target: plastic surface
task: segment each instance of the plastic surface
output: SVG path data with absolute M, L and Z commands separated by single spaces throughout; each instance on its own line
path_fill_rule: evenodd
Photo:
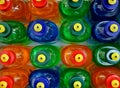
M 30 54 L 30 48 L 29 47 L 14 45 L 8 45 L 10 46 L 5 46 L 1 48 L 0 49 L 0 65 L 1 63 L 4 67 L 11 68 L 17 68 L 21 67 L 25 65 L 29 62 Z M 4 60 L 7 59 L 6 61 Z M 4 55 L 6 56 L 3 56 Z
M 34 41 L 42 43 L 40 42 L 45 42 L 43 43 L 48 42 L 52 42 L 56 40 L 58 36 L 58 29 L 55 23 L 52 22 L 48 20 L 41 20 L 37 19 L 39 20 L 35 20 L 30 23 L 28 27 L 28 32 L 27 30 L 29 38 Z
M 39 18 L 42 19 L 47 19 L 57 23 L 59 23 L 60 18 L 58 6 L 58 2 L 55 0 L 44 0 L 38 1 L 40 0 L 36 1 L 38 0 L 29 0 L 27 4 L 28 4 L 29 10 L 31 14 L 31 19 L 34 20 Z
M 62 61 L 66 66 L 71 67 L 77 68 L 78 67 L 85 67 L 86 66 L 91 62 L 92 58 L 92 52 L 87 46 L 81 45 L 68 45 L 70 46 L 63 47 L 62 52 L 61 51 L 62 56 L 60 57 L 62 57 Z
M 0 18 L 3 20 L 16 20 L 19 21 L 17 20 L 24 22 L 28 22 L 30 19 L 30 12 L 29 14 L 27 5 L 24 0 L 3 0 L 0 2 L 4 1 L 4 3 L 0 3 Z
M 42 68 L 48 68 L 56 66 L 60 61 L 60 53 L 59 49 L 55 46 L 49 45 L 39 45 L 41 46 L 37 46 L 32 49 L 31 52 L 30 57 L 31 55 L 31 62 L 35 67 Z
M 91 28 L 90 24 L 85 21 L 86 20 L 80 19 L 76 19 L 78 20 L 67 20 L 63 22 L 60 28 L 60 34 L 62 39 L 66 41 L 73 42 L 82 42 L 86 40 L 90 37 L 91 33 Z
M 31 88 L 41 88 L 39 87 L 44 88 L 58 88 L 59 82 L 59 78 L 60 80 L 59 76 L 59 72 L 55 70 L 49 69 L 38 69 L 40 70 L 36 70 L 31 73 L 29 79 L 29 83 Z
M 112 66 L 118 64 L 119 64 L 120 60 L 120 53 L 118 45 L 116 48 L 116 46 L 106 45 L 100 45 L 102 46 L 97 46 L 96 50 L 95 48 L 93 52 L 94 54 L 93 53 L 94 57 L 94 60 L 97 65 L 104 66 Z
M 0 29 L 1 27 L 0 34 L 0 42 L 9 44 L 18 43 L 24 43 L 30 40 L 28 39 L 27 35 L 27 32 L 25 27 L 21 22 L 15 21 L 6 21 L 4 22 L 0 22 Z
M 102 21 L 100 22 L 95 25 L 94 26 L 92 30 L 92 34 L 95 39 L 101 42 L 114 42 L 118 40 L 119 39 L 120 31 L 120 24 L 118 22 L 114 21 Z
M 64 70 L 61 74 L 61 88 L 89 88 L 90 87 L 90 83 L 91 79 L 90 81 L 90 76 L 88 72 L 84 70 L 80 69 L 75 69 L 67 68 L 69 69 L 64 69 Z

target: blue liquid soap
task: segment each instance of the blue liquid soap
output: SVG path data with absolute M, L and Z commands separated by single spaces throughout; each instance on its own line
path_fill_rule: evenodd
M 51 42 L 56 40 L 58 36 L 58 29 L 55 23 L 52 22 L 48 20 L 40 20 L 38 19 L 33 21 L 29 24 L 28 28 L 28 32 L 27 30 L 29 38 L 34 41 L 39 42 Z
M 59 75 L 58 71 L 50 69 L 39 69 L 41 70 L 36 70 L 32 72 L 29 78 L 29 84 L 31 88 L 58 88 L 59 82 Z
M 94 0 L 91 7 L 92 14 L 94 19 L 97 20 L 102 20 L 105 19 L 103 20 L 108 19 L 114 19 L 120 12 L 120 1 L 118 0 Z
M 120 24 L 118 22 L 114 21 L 102 21 L 98 23 L 93 27 L 92 33 L 94 38 L 99 41 L 102 42 L 112 42 L 117 41 L 120 35 Z

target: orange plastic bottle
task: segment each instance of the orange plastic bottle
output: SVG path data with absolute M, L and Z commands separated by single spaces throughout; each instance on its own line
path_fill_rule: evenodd
M 82 45 L 71 45 L 63 47 L 62 52 L 62 61 L 66 66 L 71 67 L 77 68 L 80 67 L 86 67 L 89 63 L 90 65 L 90 63 L 92 59 L 92 51 L 90 50 L 91 49 L 86 46 Z
M 29 0 L 28 3 L 29 10 L 31 14 L 32 18 L 32 20 L 40 18 L 41 19 L 47 19 L 57 23 L 59 22 L 59 11 L 58 4 L 57 0 Z
M 27 71 L 20 69 L 3 69 L 1 70 L 0 71 L 0 88 L 26 88 L 26 87 L 28 84 L 28 78 L 30 73 L 27 72 Z
M 27 5 L 24 0 L 0 0 L 0 19 L 5 20 L 14 20 L 25 21 L 25 20 L 29 21 L 30 19 L 30 12 L 29 14 Z
M 91 74 L 92 81 L 93 87 L 94 88 L 120 88 L 120 70 L 118 68 L 112 67 L 100 67 L 93 65 L 91 65 L 91 66 L 87 68 Z
M 28 64 L 29 63 L 30 53 L 30 48 L 29 47 L 14 45 L 8 45 L 10 46 L 5 46 L 0 49 L 0 64 L 1 64 L 5 67 L 9 67 L 16 68 L 21 67 Z

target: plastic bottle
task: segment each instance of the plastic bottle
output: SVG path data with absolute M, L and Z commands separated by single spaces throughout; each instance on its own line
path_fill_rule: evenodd
M 57 0 L 28 0 L 28 5 L 30 13 L 31 13 L 32 19 L 33 20 L 40 18 L 41 19 L 48 19 L 56 23 L 58 23 L 60 18 L 58 17 L 60 17 L 59 14 L 58 4 Z
M 30 48 L 29 47 L 14 45 L 9 45 L 7 46 L 1 47 L 0 50 L 0 65 L 1 63 L 4 67 L 11 68 L 18 68 L 23 66 L 23 68 L 25 64 L 26 66 L 29 61 L 30 55 Z
M 28 21 L 30 20 L 30 13 L 28 11 L 27 5 L 24 0 L 0 0 L 0 18 L 3 20 L 15 20 L 19 21 L 17 20 L 25 22 L 25 20 Z
M 118 40 L 119 39 L 120 31 L 120 24 L 118 22 L 114 21 L 102 21 L 100 22 L 95 25 L 94 26 L 92 31 L 93 37 L 97 40 L 101 42 L 114 42 Z
M 55 46 L 49 45 L 42 45 L 34 47 L 31 51 L 31 56 L 30 54 L 31 59 L 31 63 L 36 67 L 41 68 L 47 68 L 55 66 L 60 62 L 60 53 L 59 49 Z
M 76 19 L 78 20 L 67 20 L 62 23 L 60 30 L 60 34 L 62 39 L 70 42 L 82 42 L 88 39 L 91 35 L 91 28 L 90 24 L 85 21 L 86 20 L 80 19 Z
M 90 10 L 93 12 L 91 12 L 93 16 L 93 19 L 98 20 L 102 20 L 105 19 L 103 20 L 107 19 L 111 19 L 109 20 L 113 19 L 113 21 L 120 12 L 120 1 L 118 0 L 94 0 L 92 4 L 91 3 L 92 7 L 91 5 L 92 9 Z
M 28 32 L 27 30 L 29 38 L 34 41 L 42 43 L 40 42 L 45 42 L 43 43 L 48 42 L 52 42 L 56 40 L 58 36 L 58 29 L 55 23 L 52 22 L 48 20 L 41 20 L 37 19 L 39 20 L 35 20 L 30 23 L 28 27 Z
M 93 54 L 95 63 L 98 65 L 103 66 L 112 66 L 118 64 L 119 64 L 120 60 L 120 53 L 119 46 L 104 45 L 103 45 L 99 45 L 101 46 L 95 46 L 98 48 L 94 49 L 93 53 L 95 54 Z
M 62 52 L 61 56 L 62 54 L 61 58 L 62 56 L 62 61 L 66 66 L 76 68 L 81 67 L 85 67 L 86 66 L 91 62 L 92 58 L 92 51 L 90 50 L 91 49 L 86 46 L 82 45 L 71 45 L 63 47 L 61 54 Z
M 91 74 L 91 76 L 93 88 L 120 88 L 120 70 L 118 68 L 112 67 L 98 67 L 94 65 L 90 67 L 92 68 L 89 70 Z
M 49 69 L 38 69 L 40 70 L 36 70 L 31 73 L 29 77 L 29 84 L 31 88 L 58 88 L 59 84 L 59 72 L 57 70 Z
M 77 69 L 67 68 L 69 69 L 65 69 L 65 70 L 61 72 L 61 77 L 60 75 L 61 78 L 60 79 L 61 87 L 59 88 L 90 88 L 90 80 L 91 82 L 90 78 L 90 74 L 86 71 L 81 69 Z
M 27 71 L 20 69 L 4 69 L 0 70 L 0 88 L 26 88 L 26 87 L 28 84 L 28 77 L 29 73 Z
M 11 44 L 14 43 L 24 43 L 28 41 L 29 40 L 27 36 L 27 31 L 25 27 L 21 22 L 15 21 L 7 21 L 3 22 L 0 22 L 0 42 L 5 43 Z
M 82 17 L 89 11 L 90 7 L 90 0 L 62 0 L 59 5 L 59 8 L 61 13 L 63 17 L 68 18 L 72 17 L 77 18 Z

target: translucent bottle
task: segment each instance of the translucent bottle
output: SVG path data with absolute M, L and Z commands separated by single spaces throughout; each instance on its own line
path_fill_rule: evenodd
M 120 60 L 120 53 L 119 46 L 105 45 L 99 45 L 101 46 L 96 46 L 96 50 L 95 48 L 93 52 L 94 54 L 93 53 L 94 58 L 95 59 L 93 59 L 97 65 L 104 66 L 112 66 L 118 64 L 119 64 Z
M 16 43 L 24 43 L 29 41 L 29 38 L 27 36 L 27 31 L 25 27 L 21 22 L 15 21 L 7 21 L 3 22 L 0 22 L 0 42 L 5 43 L 11 44 Z
M 43 20 L 37 19 L 39 20 L 35 20 L 33 21 L 29 24 L 27 32 L 30 39 L 37 42 L 41 43 L 45 43 L 46 41 L 46 43 L 56 41 L 58 37 L 58 28 L 55 23 L 52 22 L 48 20 Z
M 49 69 L 39 69 L 34 71 L 30 74 L 29 79 L 29 84 L 31 88 L 58 88 L 59 84 L 59 80 L 60 80 L 59 76 L 59 72 L 57 70 Z
M 60 28 L 60 34 L 62 39 L 66 41 L 73 42 L 82 42 L 88 39 L 91 35 L 91 28 L 90 24 L 85 21 L 86 20 L 80 19 L 76 19 L 78 20 L 67 20 L 63 22 Z
M 49 45 L 42 45 L 34 47 L 31 51 L 31 55 L 30 56 L 31 62 L 35 67 L 42 68 L 49 68 L 57 65 L 60 61 L 60 53 L 59 49 L 55 46 Z
M 0 49 L 0 65 L 1 63 L 4 67 L 9 68 L 15 68 L 24 67 L 24 65 L 27 65 L 29 61 L 30 55 L 30 48 L 29 47 L 14 45 L 10 45 L 2 47 Z
M 33 20 L 40 18 L 41 19 L 47 19 L 52 21 L 58 23 L 60 18 L 59 17 L 59 13 L 58 4 L 57 0 L 28 0 L 28 5 L 30 13 L 31 13 L 32 19 Z
M 120 31 L 120 24 L 118 22 L 114 21 L 102 21 L 100 22 L 95 25 L 94 26 L 92 32 L 93 37 L 97 40 L 101 42 L 114 42 L 118 40 L 119 39 Z
M 62 61 L 66 66 L 74 68 L 83 67 L 87 66 L 89 63 L 90 65 L 90 63 L 92 59 L 92 51 L 90 50 L 91 49 L 86 46 L 82 45 L 71 45 L 63 47 L 61 54 L 62 52 L 61 56 L 62 54 L 61 58 L 62 56 Z
M 75 69 L 69 68 L 67 69 L 63 69 L 65 70 L 61 72 L 61 74 L 60 78 L 61 76 L 60 81 L 60 88 L 90 88 L 90 83 L 91 79 L 90 81 L 90 75 L 87 71 L 80 69 Z
M 24 0 L 0 0 L 0 19 L 5 20 L 15 20 L 19 21 L 17 20 L 21 21 L 26 22 L 24 21 L 29 21 L 30 19 L 30 12 L 29 14 L 27 5 Z

